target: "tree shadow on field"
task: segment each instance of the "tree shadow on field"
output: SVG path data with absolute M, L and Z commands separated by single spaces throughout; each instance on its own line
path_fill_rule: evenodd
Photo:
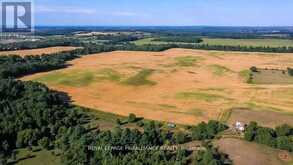
M 68 105 L 72 104 L 73 100 L 72 102 L 72 97 L 71 97 L 66 93 L 61 91 L 53 90 L 51 91 L 55 93 L 56 93 L 59 101 L 61 101 L 60 104 L 64 104 L 68 106 Z

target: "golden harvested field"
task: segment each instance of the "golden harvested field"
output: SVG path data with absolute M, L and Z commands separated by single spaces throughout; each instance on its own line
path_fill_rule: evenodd
M 69 51 L 77 49 L 77 47 L 65 46 L 59 46 L 55 47 L 52 47 L 36 49 L 23 50 L 9 51 L 0 51 L 0 56 L 3 55 L 18 55 L 23 57 L 25 56 L 34 55 L 32 56 L 47 54 L 51 54 L 65 51 Z
M 226 111 L 234 107 L 242 107 L 284 112 L 289 113 L 293 113 L 293 84 L 247 84 L 245 80 L 250 67 L 255 66 L 262 68 L 274 68 L 285 69 L 288 67 L 293 67 L 293 54 L 240 53 L 242 52 L 228 52 L 193 50 L 183 49 L 171 49 L 163 52 L 141 52 L 119 51 L 98 54 L 86 56 L 68 63 L 72 65 L 67 68 L 55 71 L 28 76 L 23 78 L 23 80 L 32 80 L 41 82 L 46 84 L 53 89 L 67 92 L 72 98 L 75 104 L 91 108 L 126 116 L 130 113 L 134 113 L 139 116 L 154 120 L 165 121 L 183 124 L 193 124 L 211 119 L 218 119 Z

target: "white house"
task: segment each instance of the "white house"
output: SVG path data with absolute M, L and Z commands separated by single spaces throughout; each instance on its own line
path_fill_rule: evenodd
M 239 131 L 244 132 L 245 130 L 245 124 L 241 122 L 237 121 L 235 124 L 235 127 L 237 131 Z

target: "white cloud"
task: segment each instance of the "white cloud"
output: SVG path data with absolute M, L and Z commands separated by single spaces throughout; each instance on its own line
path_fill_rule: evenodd
M 40 12 L 55 13 L 59 13 L 76 14 L 86 14 L 90 15 L 95 14 L 98 12 L 94 9 L 82 8 L 60 6 L 49 7 L 43 6 L 38 6 L 37 8 L 36 6 L 35 12 Z
M 138 14 L 133 12 L 129 12 L 117 11 L 119 12 L 115 12 L 111 13 L 111 15 L 118 16 L 137 16 Z
M 80 14 L 95 15 L 100 14 L 98 15 L 111 16 L 116 16 L 127 17 L 131 17 L 140 16 L 140 17 L 144 16 L 148 16 L 147 14 L 139 13 L 128 11 L 115 11 L 103 12 L 99 11 L 99 13 L 96 9 L 86 8 L 75 7 L 65 6 L 36 6 L 35 11 L 37 13 L 57 13 L 76 14 Z

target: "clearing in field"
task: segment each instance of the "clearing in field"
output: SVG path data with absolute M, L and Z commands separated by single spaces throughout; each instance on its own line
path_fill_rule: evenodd
M 0 51 L 0 56 L 3 55 L 18 55 L 22 57 L 32 55 L 32 56 L 48 54 L 59 53 L 57 52 L 71 51 L 77 49 L 77 47 L 65 46 L 58 46 L 56 47 L 52 47 L 36 49 L 23 50 L 9 51 Z
M 285 69 L 288 67 L 293 67 L 293 56 L 289 54 L 242 53 L 238 52 L 225 52 L 179 49 L 171 49 L 163 52 L 148 52 L 118 51 L 85 56 L 70 62 L 70 67 L 63 69 L 24 77 L 23 80 L 32 80 L 44 83 L 53 89 L 63 91 L 69 94 L 77 105 L 91 108 L 126 116 L 132 113 L 148 119 L 178 123 L 183 124 L 194 124 L 201 121 L 206 121 L 212 119 L 217 119 L 228 110 L 235 107 L 252 108 L 256 108 L 266 110 L 272 110 L 287 113 L 293 112 L 293 84 L 248 84 L 246 79 L 249 74 L 249 68 L 256 66 L 260 68 L 272 68 Z
M 253 72 L 251 72 L 250 83 L 259 84 L 293 84 L 293 76 L 290 75 L 287 70 L 271 69 L 257 69 L 257 71 Z

